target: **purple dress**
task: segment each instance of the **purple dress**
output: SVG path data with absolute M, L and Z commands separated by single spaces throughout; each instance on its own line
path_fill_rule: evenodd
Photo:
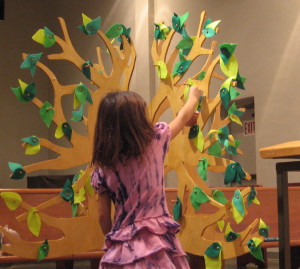
M 115 206 L 115 213 L 113 226 L 111 231 L 106 235 L 105 244 L 105 248 L 106 252 L 102 258 L 99 268 L 107 269 L 116 268 L 136 269 L 139 268 L 153 268 L 184 269 L 189 268 L 186 258 L 186 254 L 182 249 L 179 241 L 175 235 L 179 230 L 179 224 L 173 220 L 169 213 L 167 206 L 164 188 L 164 160 L 170 141 L 170 131 L 169 126 L 165 123 L 160 122 L 155 125 L 155 130 L 156 134 L 154 138 L 143 157 L 131 160 L 124 165 L 121 161 L 117 165 L 115 170 L 111 170 L 98 168 L 94 170 L 91 179 L 91 184 L 98 193 L 108 191 Z

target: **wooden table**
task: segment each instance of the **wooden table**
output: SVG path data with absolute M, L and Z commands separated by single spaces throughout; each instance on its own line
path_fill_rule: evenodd
M 288 191 L 288 172 L 293 171 L 300 171 L 300 161 L 296 161 L 290 162 L 283 161 L 276 163 L 277 183 L 277 193 L 278 215 L 279 246 L 279 265 L 281 269 L 291 269 L 290 240 L 290 235 L 289 214 Z M 300 141 L 292 141 L 260 149 L 259 151 L 262 158 L 269 159 L 277 159 L 281 158 L 300 159 Z

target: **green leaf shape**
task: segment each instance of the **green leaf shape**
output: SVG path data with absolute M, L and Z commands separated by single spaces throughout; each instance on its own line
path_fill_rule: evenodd
M 194 144 L 197 149 L 201 152 L 203 152 L 204 146 L 204 139 L 202 131 L 199 128 L 199 132 L 197 136 L 198 137 L 193 138 Z
M 158 24 L 154 23 L 155 26 L 154 31 L 154 36 L 155 40 L 165 40 L 165 36 L 163 32 L 162 33 Z
M 203 157 L 203 159 L 202 157 L 200 161 L 199 159 L 197 170 L 199 176 L 205 181 L 207 181 L 207 170 L 209 165 L 208 161 L 206 157 Z
M 77 213 L 79 205 L 78 203 L 76 204 L 71 203 L 73 204 L 71 204 L 72 210 L 72 217 L 77 217 Z
M 18 163 L 9 162 L 8 164 L 10 169 L 12 173 L 10 177 L 12 179 L 23 179 L 26 174 L 26 171 L 24 170 L 22 165 Z
M 31 137 L 22 138 L 21 141 L 22 141 L 33 146 L 40 144 L 40 141 L 38 137 L 34 136 L 29 136 Z
M 54 33 L 49 29 L 46 27 L 44 27 L 44 35 L 45 33 L 44 46 L 45 48 L 49 48 L 53 46 L 56 42 L 56 39 Z
M 178 16 L 175 12 L 172 18 L 172 26 L 176 32 L 182 33 L 184 23 L 188 17 L 189 16 L 189 12 L 185 13 L 184 15 L 180 16 Z
M 229 60 L 229 59 L 234 52 L 235 48 L 236 48 L 237 44 L 234 44 L 224 43 L 222 44 L 221 44 L 219 48 L 220 48 L 220 56 L 225 65 L 227 65 L 227 64 Z
M 213 156 L 220 157 L 221 157 L 222 149 L 222 148 L 219 142 L 216 142 L 212 144 L 208 149 L 208 153 Z
M 38 261 L 41 261 L 47 257 L 50 249 L 50 247 L 48 243 L 48 242 L 47 238 L 41 245 L 38 250 Z
M 235 207 L 241 215 L 242 216 L 244 217 L 245 215 L 245 209 L 243 197 L 240 191 L 241 190 L 236 190 L 234 193 L 232 201 Z
M 244 84 L 246 80 L 246 78 L 242 76 L 241 77 L 238 71 L 237 76 L 235 82 L 236 80 L 237 84 L 236 87 L 242 90 L 245 90 Z
M 83 110 L 84 106 L 82 105 L 81 105 L 78 111 L 72 111 L 73 118 L 72 116 L 71 120 L 74 121 L 82 121 L 83 117 Z
M 233 156 L 239 155 L 238 154 L 237 149 L 238 148 L 232 145 L 227 146 L 229 147 L 225 147 L 227 153 Z
M 246 176 L 246 175 L 241 166 L 238 162 L 233 162 L 235 163 L 230 163 L 227 167 L 225 172 L 224 183 L 225 185 L 234 183 L 235 182 L 241 184 L 241 179 L 245 178 Z
M 216 242 L 213 243 L 206 249 L 205 254 L 206 255 L 211 258 L 215 258 L 219 257 L 220 254 L 222 250 L 222 247 L 220 243 Z
M 202 190 L 199 186 L 195 186 L 197 187 L 194 187 L 190 195 L 190 200 L 192 204 L 196 211 L 197 210 L 199 209 L 201 204 L 207 202 L 211 200 L 208 197 Z
M 231 242 L 237 239 L 240 235 L 240 234 L 232 231 L 230 232 L 226 235 L 225 236 L 227 242 Z
M 41 219 L 38 213 L 36 207 L 35 209 L 34 207 L 29 210 L 27 218 L 27 225 L 29 229 L 34 235 L 38 237 L 40 232 L 41 226 Z
M 228 201 L 223 192 L 219 190 L 213 190 L 212 194 L 212 198 L 218 202 L 224 205 L 228 203 Z
M 192 48 L 192 47 L 194 43 L 193 39 L 189 37 L 185 38 L 183 38 L 176 46 L 177 49 L 188 49 Z
M 268 238 L 269 228 L 269 226 L 266 227 L 268 228 L 259 228 L 259 230 L 258 230 L 260 235 L 266 238 Z
M 236 77 L 238 73 L 238 62 L 235 56 L 233 55 L 231 55 L 230 59 L 229 59 L 227 64 L 226 64 L 222 61 L 220 61 L 220 67 L 222 72 L 228 77 Z
M 82 67 L 82 71 L 86 78 L 90 79 L 89 80 L 91 79 L 91 75 L 90 66 L 94 67 L 93 66 L 93 65 L 91 61 L 85 61 L 87 62 L 83 63 Z
M 20 206 L 22 202 L 22 198 L 21 197 L 18 193 L 14 192 L 1 192 L 0 195 L 4 201 L 7 207 L 11 210 L 15 210 Z
M 173 207 L 173 212 L 174 220 L 177 221 L 180 219 L 182 212 L 181 213 L 182 209 L 182 205 L 180 200 L 178 196 L 177 197 L 176 202 Z
M 91 95 L 87 86 L 81 83 L 79 85 L 75 87 L 75 95 L 81 104 L 85 105 L 86 100 L 87 101 L 91 104 L 93 104 L 93 102 L 91 96 Z
M 229 90 L 230 96 L 230 100 L 232 100 L 239 96 L 240 94 L 235 88 L 231 87 L 230 88 L 230 92 Z
M 173 73 L 173 77 L 179 74 L 180 75 L 184 74 L 186 71 L 190 66 L 192 62 L 192 60 L 186 60 L 178 62 L 175 65 Z
M 123 25 L 121 24 L 115 24 L 113 25 L 107 30 L 105 34 L 107 38 L 111 39 L 114 38 L 115 38 L 119 36 L 123 33 Z
M 202 32 L 205 36 L 206 37 L 208 38 L 211 37 L 215 36 L 216 34 L 215 30 L 211 28 L 205 28 L 207 29 L 203 29 Z
M 82 27 L 84 27 L 84 31 L 83 32 L 88 35 L 92 35 L 95 34 L 100 30 L 101 26 L 101 18 L 99 15 L 96 19 L 92 20 L 89 22 L 84 26 Z M 81 30 L 82 30 L 82 28 L 78 28 Z
M 194 125 L 190 128 L 188 136 L 189 140 L 190 139 L 197 137 L 198 134 L 200 129 L 199 126 L 200 125 Z
M 18 100 L 22 102 L 26 102 L 30 101 L 36 96 L 36 92 L 35 83 L 30 83 L 24 90 L 24 92 L 23 92 L 21 87 L 16 88 L 12 88 L 11 86 L 11 89 L 16 96 Z
M 228 110 L 228 108 L 230 100 L 231 100 L 229 91 L 226 88 L 222 88 L 219 93 L 220 93 L 220 98 L 225 109 Z
M 247 243 L 247 245 L 250 250 L 251 255 L 252 255 L 257 259 L 263 262 L 264 262 L 262 251 L 260 245 L 258 245 L 255 241 L 255 239 L 250 239 Z
M 29 54 L 25 60 L 21 63 L 20 68 L 22 69 L 29 68 L 32 76 L 34 76 L 36 69 L 36 64 L 40 59 L 43 53 L 38 53 L 36 54 Z
M 19 101 L 23 102 L 27 102 L 28 101 L 24 98 L 23 93 L 21 87 L 15 88 L 11 87 L 11 89 L 16 96 Z
M 208 25 L 212 22 L 211 18 L 207 18 L 204 24 L 203 28 L 204 30 L 207 26 Z
M 72 134 L 72 130 L 71 126 L 68 122 L 64 122 L 63 124 L 62 122 L 62 130 L 64 134 L 68 139 L 70 142 L 71 140 Z
M 257 193 L 253 185 L 251 188 L 250 194 L 249 192 L 247 199 L 248 201 L 247 205 L 250 206 L 255 198 L 256 198 Z
M 73 201 L 74 197 L 74 192 L 72 186 L 72 184 L 69 179 L 67 179 L 61 192 L 60 195 L 65 201 Z
M 234 114 L 235 115 L 239 117 L 243 115 L 244 113 L 244 111 L 241 111 L 237 109 L 235 102 L 234 102 L 228 110 L 228 115 Z
M 202 81 L 205 77 L 206 76 L 206 72 L 204 71 L 202 71 L 197 78 L 197 80 L 198 80 Z
M 227 126 L 225 126 L 219 129 L 220 133 L 218 133 L 218 140 L 220 144 L 225 146 L 226 147 L 228 146 L 228 142 L 229 130 Z
M 41 118 L 48 128 L 49 128 L 54 117 L 55 111 L 54 107 L 47 101 L 46 101 L 40 109 L 39 113 Z

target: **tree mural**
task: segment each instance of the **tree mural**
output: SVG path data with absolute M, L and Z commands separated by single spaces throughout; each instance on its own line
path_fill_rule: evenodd
M 254 256 L 261 258 L 260 244 L 262 239 L 263 232 L 267 233 L 268 228 L 262 220 L 257 219 L 243 232 L 237 233 L 232 230 L 227 218 L 232 217 L 238 223 L 242 222 L 246 214 L 246 207 L 252 203 L 258 203 L 255 189 L 251 188 L 236 190 L 231 202 L 227 200 L 221 191 L 211 189 L 207 184 L 207 171 L 225 174 L 224 184 L 229 185 L 236 183 L 241 184 L 241 179 L 251 177 L 240 165 L 224 156 L 242 154 L 239 148 L 240 141 L 234 139 L 227 126 L 232 122 L 242 124 L 239 118 L 246 109 L 236 107 L 233 101 L 244 88 L 245 78 L 240 75 L 237 60 L 233 54 L 237 44 L 221 44 L 218 50 L 216 41 L 212 41 L 209 48 L 202 47 L 205 41 L 217 34 L 219 21 L 206 20 L 206 13 L 202 11 L 197 36 L 189 36 L 185 23 L 190 13 L 179 16 L 175 13 L 172 19 L 172 27 L 161 23 L 155 24 L 155 37 L 151 51 L 153 62 L 156 67 L 160 82 L 156 95 L 147 106 L 152 121 L 157 122 L 166 110 L 171 109 L 174 118 L 183 105 L 191 86 L 196 85 L 204 91 L 204 95 L 195 109 L 196 120 L 190 127 L 186 127 L 171 143 L 165 164 L 165 174 L 175 169 L 178 179 L 178 197 L 173 210 L 174 218 L 182 224 L 182 230 L 179 235 L 185 251 L 197 255 L 205 256 L 207 265 L 214 263 L 220 264 L 220 260 L 235 257 L 250 251 Z M 1 227 L 1 231 L 10 240 L 9 244 L 3 244 L 2 250 L 8 253 L 24 257 L 40 259 L 83 252 L 93 249 L 100 249 L 99 234 L 103 238 L 98 222 L 96 197 L 89 183 L 90 168 L 88 167 L 91 156 L 94 127 L 98 105 L 105 94 L 115 90 L 124 91 L 129 90 L 130 79 L 135 65 L 136 53 L 130 35 L 130 29 L 121 24 L 114 24 L 105 33 L 101 30 L 101 18 L 92 19 L 82 14 L 83 24 L 78 27 L 85 35 L 97 35 L 107 47 L 106 51 L 96 48 L 97 63 L 81 58 L 74 48 L 69 36 L 64 20 L 59 17 L 63 38 L 59 37 L 46 27 L 35 32 L 33 39 L 47 48 L 56 44 L 62 49 L 61 53 L 47 55 L 48 60 L 64 60 L 73 63 L 92 84 L 88 86 L 78 81 L 71 85 L 62 85 L 52 70 L 42 63 L 43 53 L 24 55 L 20 68 L 28 68 L 34 77 L 37 67 L 49 77 L 54 93 L 54 101 L 40 100 L 34 83 L 28 84 L 19 79 L 19 87 L 12 89 L 18 100 L 24 102 L 32 102 L 38 109 L 41 119 L 48 128 L 51 124 L 56 126 L 55 136 L 58 140 L 63 137 L 68 141 L 70 147 L 62 147 L 44 138 L 31 136 L 22 139 L 26 154 L 37 154 L 42 146 L 56 153 L 58 157 L 26 166 L 16 163 L 9 162 L 12 179 L 22 179 L 26 174 L 44 169 L 63 170 L 86 164 L 88 169 L 75 175 L 72 180 L 68 180 L 59 196 L 35 206 L 26 203 L 18 193 L 4 192 L 0 194 L 9 209 L 23 209 L 16 221 L 27 221 L 28 228 L 37 237 L 37 241 L 29 242 Z M 45 213 L 46 209 L 61 203 L 70 204 L 73 216 L 66 218 L 56 218 Z M 63 235 L 59 240 L 38 237 L 44 224 L 62 231 Z M 73 96 L 73 104 L 72 119 L 67 119 L 62 103 L 62 98 L 67 95 Z M 206 57 L 206 62 L 190 78 L 184 78 L 198 56 Z M 201 214 L 201 205 L 205 203 L 209 203 L 218 210 L 211 214 Z M 221 86 L 216 97 L 211 94 L 211 83 L 213 79 L 220 80 Z M 86 135 L 80 134 L 72 128 L 72 121 L 80 122 L 86 130 Z M 112 67 L 110 74 L 105 69 L 104 53 L 109 53 Z M 81 239 L 74 235 L 74 231 L 78 234 L 88 234 L 89 240 L 76 244 Z M 170 53 L 169 51 L 175 35 L 180 35 L 181 39 Z M 225 119 L 220 116 L 222 108 L 226 113 Z M 79 246 L 74 248 L 66 248 L 66 245 Z M 216 66 L 220 66 L 221 72 L 216 71 Z M 259 226 L 259 231 L 254 231 L 255 226 Z

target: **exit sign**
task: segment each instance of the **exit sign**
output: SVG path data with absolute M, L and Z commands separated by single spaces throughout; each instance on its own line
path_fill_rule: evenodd
M 244 131 L 244 135 L 254 135 L 255 133 L 255 121 L 245 121 L 244 123 L 243 121 Z

